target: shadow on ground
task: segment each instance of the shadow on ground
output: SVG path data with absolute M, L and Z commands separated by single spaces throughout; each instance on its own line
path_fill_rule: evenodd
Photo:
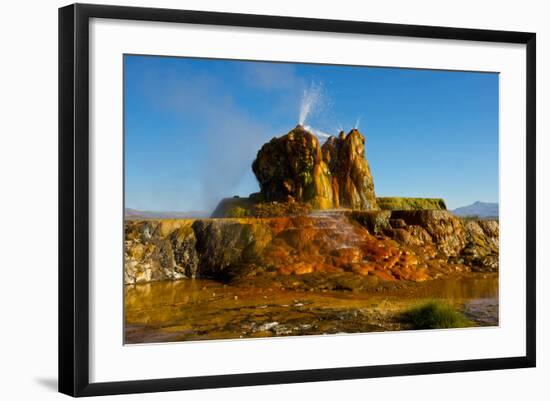
M 58 390 L 58 383 L 57 378 L 35 378 L 35 379 L 38 384 L 51 391 L 57 392 Z

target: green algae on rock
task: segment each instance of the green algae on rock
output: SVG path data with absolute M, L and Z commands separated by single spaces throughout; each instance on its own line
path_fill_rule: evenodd
M 440 198 L 422 198 L 400 197 L 379 197 L 376 198 L 378 206 L 383 210 L 446 210 L 447 208 L 444 200 Z
M 212 213 L 211 217 L 217 218 L 222 217 L 245 217 L 243 216 L 235 216 L 235 210 L 242 210 L 244 215 L 250 215 L 250 210 L 254 203 L 250 198 L 242 197 L 234 196 L 236 197 L 226 198 L 222 199 Z

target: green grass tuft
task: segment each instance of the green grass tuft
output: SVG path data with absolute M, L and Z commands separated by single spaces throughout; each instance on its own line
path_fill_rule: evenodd
M 471 327 L 473 324 L 463 314 L 458 311 L 451 305 L 445 302 L 433 300 L 414 307 L 404 312 L 402 318 L 404 323 L 410 324 L 413 329 L 434 329 Z

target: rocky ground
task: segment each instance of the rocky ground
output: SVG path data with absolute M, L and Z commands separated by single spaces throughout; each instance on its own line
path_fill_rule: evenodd
M 285 288 L 358 289 L 375 286 L 378 282 L 406 281 L 424 281 L 461 273 L 498 271 L 498 222 L 485 220 L 462 220 L 443 210 L 419 211 L 383 211 L 353 212 L 339 210 L 318 212 L 303 216 L 270 218 L 198 219 L 129 221 L 125 222 L 125 284 L 131 284 L 188 278 L 210 278 L 223 281 L 274 282 Z

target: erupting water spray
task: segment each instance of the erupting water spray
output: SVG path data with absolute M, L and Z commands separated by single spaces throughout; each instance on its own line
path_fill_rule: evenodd
M 323 87 L 319 84 L 312 82 L 309 88 L 305 89 L 302 96 L 300 107 L 299 124 L 303 126 L 311 112 L 314 111 L 318 112 L 320 107 L 322 104 L 324 95 L 323 91 Z
M 319 138 L 328 138 L 334 135 L 332 135 L 319 129 L 314 128 L 310 125 L 305 125 L 309 118 L 317 114 L 318 114 L 330 105 L 330 100 L 327 95 L 322 84 L 312 82 L 309 87 L 305 89 L 302 95 L 300 106 L 299 120 L 298 124 L 308 131 L 312 133 Z M 359 116 L 357 119 L 353 128 L 358 130 L 360 125 L 362 116 Z M 338 124 L 337 132 L 334 136 L 344 130 L 342 124 Z
M 333 135 L 331 135 L 327 133 L 320 130 L 314 128 L 310 126 L 307 125 L 303 127 L 305 128 L 308 132 L 309 131 L 318 137 L 327 138 L 328 138 Z
M 361 116 L 359 116 L 356 121 L 355 126 L 354 128 L 358 130 L 359 130 L 359 126 L 361 121 Z
M 316 129 L 309 125 L 305 125 L 307 119 L 313 115 L 321 112 L 326 107 L 329 102 L 322 85 L 312 82 L 309 87 L 304 90 L 300 104 L 299 125 L 303 126 L 306 130 L 321 138 L 329 138 L 331 135 L 323 131 Z

